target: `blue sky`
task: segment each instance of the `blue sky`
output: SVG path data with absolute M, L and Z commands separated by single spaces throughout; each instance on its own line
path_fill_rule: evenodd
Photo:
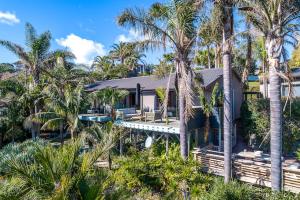
M 152 0 L 64 0 L 0 0 L 0 39 L 12 41 L 18 44 L 24 45 L 25 41 L 24 30 L 24 26 L 26 22 L 30 22 L 36 28 L 39 33 L 50 30 L 53 38 L 52 43 L 52 49 L 62 48 L 63 50 L 67 46 L 74 52 L 77 57 L 76 63 L 90 63 L 93 57 L 97 55 L 102 55 L 108 52 L 112 45 L 120 40 L 126 41 L 135 39 L 139 36 L 133 31 L 119 27 L 116 23 L 116 18 L 125 8 L 140 7 L 147 7 L 156 1 Z M 18 59 L 11 53 L 2 47 L 0 47 L 0 62 L 13 62 Z M 160 53 L 148 53 L 147 63 L 157 62 Z

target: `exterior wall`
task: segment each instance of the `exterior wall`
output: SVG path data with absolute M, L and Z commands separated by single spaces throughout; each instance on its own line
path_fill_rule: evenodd
M 233 75 L 233 79 L 232 83 L 233 91 L 233 113 L 234 119 L 236 119 L 240 118 L 240 109 L 243 102 L 243 91 L 242 84 L 239 78 L 234 74 Z M 205 94 L 207 98 L 210 98 L 214 85 L 213 83 L 211 86 L 206 89 L 206 94 Z M 216 81 L 219 83 L 219 87 L 222 88 L 223 88 L 223 78 L 220 78 Z M 195 102 L 197 103 L 196 105 L 200 103 Z
M 240 117 L 240 112 L 241 106 L 244 100 L 243 93 L 243 87 L 241 81 L 236 77 L 238 76 L 233 75 L 233 80 L 232 84 L 233 88 L 233 102 L 234 110 L 233 108 L 235 119 L 241 118 Z
M 296 81 L 292 82 L 293 89 L 292 87 L 294 97 L 300 97 L 300 81 Z M 282 96 L 284 97 L 288 95 L 288 84 L 286 83 L 282 83 Z M 263 95 L 263 86 L 264 85 L 260 84 L 260 91 Z M 267 85 L 268 91 L 268 97 L 270 93 L 269 87 L 269 84 Z
M 142 92 L 141 97 L 141 102 L 143 106 L 143 109 L 149 109 L 149 111 L 156 110 L 158 106 L 157 107 L 157 102 L 155 93 L 153 92 Z

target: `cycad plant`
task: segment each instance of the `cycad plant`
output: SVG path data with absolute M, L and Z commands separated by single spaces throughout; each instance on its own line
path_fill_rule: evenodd
M 49 144 L 45 147 L 38 147 L 33 157 L 33 162 L 28 162 L 24 160 L 13 159 L 8 163 L 8 167 L 12 173 L 10 174 L 6 174 L 6 182 L 1 184 L 0 195 L 1 199 L 58 199 L 93 199 L 102 198 L 101 187 L 102 186 L 95 183 L 97 187 L 87 184 L 89 177 L 96 173 L 97 170 L 94 165 L 98 158 L 105 154 L 112 146 L 114 140 L 112 135 L 105 135 L 105 137 L 96 145 L 94 150 L 85 153 L 81 153 L 85 142 L 84 138 L 80 138 L 59 148 L 55 148 Z
M 214 108 L 220 103 L 221 95 L 219 85 L 217 82 L 214 86 L 212 93 L 210 97 L 206 96 L 203 88 L 199 88 L 198 90 L 199 96 L 199 101 L 203 112 L 206 118 L 205 121 L 204 134 L 205 144 L 207 144 L 209 140 L 210 126 L 210 116 L 212 115 L 213 111 Z
M 200 20 L 200 10 L 204 2 L 195 0 L 173 0 L 164 4 L 160 3 L 156 3 L 151 6 L 149 10 L 139 9 L 126 9 L 118 18 L 118 24 L 125 27 L 129 27 L 143 35 L 145 39 L 139 43 L 140 45 L 151 49 L 171 47 L 174 52 L 174 59 L 176 75 L 178 79 L 179 98 L 180 132 L 181 156 L 186 160 L 188 156 L 187 139 L 187 123 L 189 118 L 192 114 L 193 97 L 192 84 L 192 77 L 191 60 L 190 56 L 197 37 L 197 32 Z
M 86 137 L 87 141 L 94 147 L 98 145 L 102 140 L 107 139 L 105 140 L 109 139 L 114 140 L 118 138 L 122 138 L 125 134 L 126 136 L 126 128 L 123 128 L 118 126 L 114 126 L 112 122 L 108 122 L 108 123 L 100 125 L 96 123 L 95 123 L 88 127 L 84 129 L 81 133 L 82 134 Z M 112 166 L 111 152 L 109 149 L 107 153 L 102 159 L 108 159 L 108 164 L 110 170 Z M 113 137 L 109 138 L 107 137 L 107 135 L 111 135 Z M 114 144 L 116 144 L 112 142 L 114 141 L 109 142 Z

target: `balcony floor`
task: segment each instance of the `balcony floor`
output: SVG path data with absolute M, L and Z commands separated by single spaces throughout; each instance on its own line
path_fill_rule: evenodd
M 177 120 L 174 118 L 169 118 L 169 120 L 168 125 L 163 119 L 162 123 L 160 120 L 156 120 L 155 122 L 150 121 L 144 122 L 146 121 L 136 120 L 127 120 L 129 121 L 117 120 L 115 121 L 115 125 L 124 127 L 129 128 L 142 130 L 149 131 L 165 133 L 177 134 L 181 133 L 179 131 L 179 120 Z

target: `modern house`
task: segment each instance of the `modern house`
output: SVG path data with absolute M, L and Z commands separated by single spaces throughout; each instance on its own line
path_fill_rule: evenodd
M 293 96 L 296 97 L 300 97 L 300 68 L 294 68 L 296 69 L 292 69 L 291 73 L 292 81 L 292 88 Z M 269 97 L 269 82 L 268 80 L 266 85 L 265 87 L 262 80 L 262 76 L 260 79 L 260 92 L 263 94 L 267 94 L 267 97 Z M 285 80 L 284 82 L 283 80 L 281 89 L 282 93 L 282 96 L 288 96 L 289 94 L 289 85 Z M 267 92 L 264 92 L 265 91 Z
M 123 117 L 128 116 L 121 120 L 117 120 L 116 124 L 126 127 L 145 132 L 164 133 L 179 135 L 179 126 L 177 106 L 178 100 L 175 87 L 175 75 L 171 73 L 171 77 L 167 76 L 159 80 L 156 76 L 146 76 L 100 81 L 90 85 L 86 86 L 86 91 L 92 92 L 108 88 L 124 89 L 129 91 L 129 95 L 117 106 L 119 112 L 123 112 Z M 200 85 L 204 90 L 206 96 L 209 97 L 211 94 L 214 86 L 217 82 L 222 90 L 223 86 L 223 69 L 216 68 L 214 69 L 206 69 L 195 72 L 196 79 L 199 80 Z M 233 112 L 234 122 L 240 118 L 240 109 L 243 99 L 243 89 L 241 81 L 239 77 L 236 73 L 233 73 Z M 160 117 L 155 114 L 160 111 L 160 105 L 158 97 L 156 94 L 156 88 L 166 88 L 170 79 L 170 87 L 168 107 L 168 122 L 162 121 Z M 189 122 L 188 127 L 188 132 L 193 135 L 203 132 L 205 118 L 202 112 L 197 98 L 195 98 L 194 109 L 198 111 Z M 217 114 L 215 113 L 211 120 L 213 129 L 212 133 L 211 142 L 215 141 L 216 146 L 220 146 L 222 138 L 221 134 L 222 130 L 221 124 L 222 116 L 220 107 Z M 93 121 L 97 121 L 98 117 L 92 117 Z M 96 103 L 96 107 L 100 107 L 100 105 Z M 89 119 L 82 116 L 81 119 Z

